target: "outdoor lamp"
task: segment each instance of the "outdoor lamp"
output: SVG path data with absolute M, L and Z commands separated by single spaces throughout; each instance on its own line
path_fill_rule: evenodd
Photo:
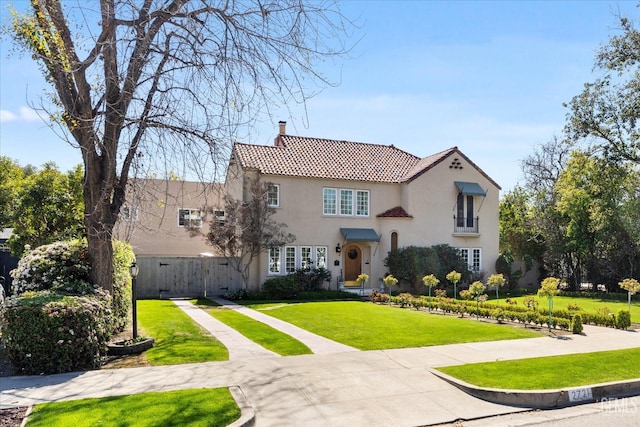
M 336 253 L 340 253 L 341 251 L 341 246 L 339 242 L 336 246 Z
M 130 267 L 130 274 L 132 278 L 136 278 L 139 272 L 139 267 L 137 266 L 136 259 L 134 258 Z

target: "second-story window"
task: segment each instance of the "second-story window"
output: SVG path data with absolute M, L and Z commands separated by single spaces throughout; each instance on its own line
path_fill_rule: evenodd
M 333 188 L 323 188 L 323 215 L 337 215 L 337 190 Z
M 366 190 L 340 189 L 330 188 L 323 188 L 323 215 L 357 216 L 368 217 L 370 213 L 370 192 Z
M 280 205 L 279 192 L 280 186 L 275 184 L 269 184 L 267 190 L 267 203 L 269 207 L 279 207 Z
M 181 208 L 183 209 L 179 209 L 178 216 L 178 225 L 181 227 L 200 227 L 202 224 L 202 218 L 199 209 L 187 209 Z

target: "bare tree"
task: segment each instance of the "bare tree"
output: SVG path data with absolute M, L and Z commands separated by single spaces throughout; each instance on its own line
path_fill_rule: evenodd
M 227 194 L 225 198 L 224 219 L 219 218 L 212 206 L 205 209 L 209 230 L 206 236 L 208 242 L 221 254 L 226 258 L 230 266 L 241 274 L 244 288 L 248 287 L 250 268 L 252 260 L 271 247 L 280 247 L 295 241 L 296 237 L 292 234 L 285 232 L 286 224 L 275 222 L 272 218 L 276 211 L 268 205 L 266 194 L 271 183 L 262 183 L 258 178 L 250 182 L 250 194 L 246 201 L 238 200 Z M 201 228 L 190 228 L 193 235 L 201 232 Z
M 112 231 L 125 197 L 127 181 L 137 168 L 152 168 L 158 164 L 173 169 L 179 161 L 197 166 L 206 182 L 220 177 L 239 126 L 248 126 L 264 111 L 276 103 L 303 102 L 330 81 L 317 70 L 317 63 L 347 53 L 344 43 L 351 25 L 336 5 L 313 1 L 293 0 L 264 1 L 258 0 L 101 0 L 97 2 L 70 2 L 65 7 L 62 0 L 32 0 L 28 12 L 13 19 L 13 38 L 40 63 L 45 78 L 53 87 L 53 106 L 42 106 L 61 124 L 64 136 L 81 150 L 85 169 L 84 184 L 85 220 L 93 282 L 111 291 L 112 265 Z

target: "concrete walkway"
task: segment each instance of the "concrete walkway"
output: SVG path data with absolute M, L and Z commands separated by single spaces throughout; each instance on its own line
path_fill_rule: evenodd
M 327 354 L 354 351 L 360 351 L 354 348 L 334 341 L 310 332 L 291 324 L 260 312 L 243 306 L 221 298 L 209 298 L 219 304 L 234 310 L 256 320 L 266 324 L 280 331 L 289 335 L 305 344 L 315 354 Z
M 283 426 L 419 426 L 454 422 L 523 411 L 519 408 L 491 403 L 474 398 L 431 374 L 429 369 L 447 365 L 640 347 L 640 332 L 585 326 L 585 335 L 569 335 L 561 339 L 546 337 L 528 339 L 374 351 L 354 351 L 286 357 L 261 357 L 223 362 L 81 372 L 56 375 L 0 378 L 0 407 L 23 406 L 42 402 L 139 393 L 145 391 L 164 391 L 187 388 L 239 386 L 256 413 L 255 423 L 258 427 Z

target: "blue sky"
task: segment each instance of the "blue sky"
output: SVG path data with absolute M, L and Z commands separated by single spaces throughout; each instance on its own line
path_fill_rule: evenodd
M 324 70 L 330 78 L 342 82 L 336 87 L 330 87 L 307 102 L 306 109 L 293 105 L 289 110 L 276 110 L 272 120 L 261 121 L 241 141 L 250 143 L 271 144 L 277 132 L 277 120 L 286 120 L 288 134 L 394 145 L 421 158 L 456 145 L 507 191 L 523 179 L 519 160 L 532 153 L 535 146 L 544 143 L 561 134 L 567 111 L 562 105 L 580 92 L 584 83 L 595 78 L 592 68 L 595 51 L 612 35 L 617 34 L 614 13 L 638 17 L 637 1 L 448 1 L 344 1 L 341 6 L 346 15 L 356 18 L 361 25 L 361 40 L 339 67 Z M 8 156 L 23 164 L 39 165 L 54 160 L 63 171 L 81 163 L 80 153 L 61 139 L 27 105 L 37 104 L 46 86 L 38 69 L 30 58 L 10 54 L 10 43 L 3 37 L 0 47 L 0 155 Z M 7 11 L 2 7 L 2 21 L 6 23 Z

